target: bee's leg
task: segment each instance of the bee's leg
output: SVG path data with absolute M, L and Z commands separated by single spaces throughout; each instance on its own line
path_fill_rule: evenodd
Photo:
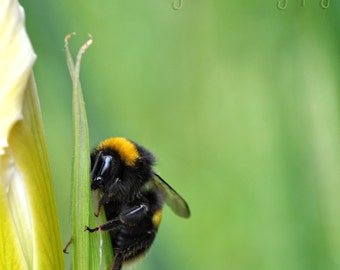
M 97 212 L 94 213 L 94 214 L 97 218 L 99 216 L 102 205 L 101 202 L 98 203 Z
M 133 226 L 140 222 L 141 220 L 145 219 L 146 216 L 148 211 L 149 211 L 149 207 L 145 204 L 140 204 L 120 214 L 119 218 L 122 223 L 127 225 L 129 226 Z
M 116 229 L 116 231 L 121 223 L 121 222 L 118 217 L 114 219 L 110 220 L 102 224 L 97 227 L 93 228 L 89 228 L 88 226 L 85 226 L 85 231 L 89 231 L 90 233 L 95 232 L 99 230 L 100 231 L 112 231 Z
M 63 250 L 63 253 L 68 254 L 68 251 L 67 251 L 69 247 L 72 243 L 73 239 L 72 240 L 72 235 L 69 240 L 65 246 Z
M 91 228 L 90 228 L 87 226 L 86 225 L 84 231 L 89 231 L 91 233 L 95 232 L 99 230 L 99 227 Z
M 121 270 L 123 262 L 123 255 L 120 251 L 116 249 L 114 252 L 115 256 L 114 255 L 114 260 L 111 267 L 111 270 Z
M 100 231 L 109 231 L 118 230 L 120 225 L 125 224 L 129 226 L 133 226 L 137 224 L 140 221 L 144 219 L 148 210 L 148 208 L 146 204 L 142 204 L 135 207 L 123 212 L 123 213 L 119 215 L 119 217 L 108 221 L 94 228 L 90 228 L 87 226 L 85 227 L 85 231 L 93 232 Z
M 96 208 L 96 211 L 94 213 L 95 216 L 98 217 L 103 204 L 100 198 L 100 192 L 97 188 L 96 190 L 92 190 L 92 196 L 94 200 L 92 201 L 94 201 L 94 205 L 93 206 L 95 210 Z

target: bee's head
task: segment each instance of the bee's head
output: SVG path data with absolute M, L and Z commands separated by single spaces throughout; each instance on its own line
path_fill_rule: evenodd
M 120 195 L 124 197 L 133 196 L 140 191 L 140 189 L 150 178 L 152 173 L 152 169 L 151 167 L 154 162 L 154 158 L 152 154 L 144 148 L 131 141 L 124 138 L 110 138 L 100 143 L 91 155 L 91 189 L 99 189 L 104 193 L 108 194 L 110 197 Z
M 91 175 L 90 173 L 91 181 L 91 189 L 95 189 L 99 188 L 105 191 L 105 188 L 109 183 L 117 182 L 121 176 L 122 168 L 123 164 L 117 153 L 103 149 L 99 151 L 94 151 L 91 156 Z

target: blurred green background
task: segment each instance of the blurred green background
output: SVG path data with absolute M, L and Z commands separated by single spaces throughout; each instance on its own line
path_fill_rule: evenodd
M 258 270 L 323 270 L 340 269 L 340 105 L 340 36 L 339 1 L 329 1 L 329 8 L 322 8 L 319 1 L 288 1 L 285 10 L 278 10 L 276 0 L 269 1 L 185 0 L 179 12 L 172 9 L 172 0 L 103 0 L 97 1 L 69 0 L 21 0 L 26 12 L 27 28 L 38 57 L 35 70 L 51 161 L 63 239 L 66 244 L 71 232 L 70 221 L 70 193 L 72 145 L 71 83 L 67 69 L 64 50 L 64 35 L 74 31 L 78 34 L 70 41 L 73 53 L 92 34 L 94 43 L 83 58 L 81 79 L 88 112 L 91 146 L 108 137 L 125 136 L 138 142 L 153 151 L 158 158 L 157 170 L 190 204 L 193 216 L 188 220 L 179 219 L 167 208 L 155 243 L 145 259 L 136 268 L 142 270 L 205 269 Z M 66 265 L 68 270 L 70 256 L 66 257 Z

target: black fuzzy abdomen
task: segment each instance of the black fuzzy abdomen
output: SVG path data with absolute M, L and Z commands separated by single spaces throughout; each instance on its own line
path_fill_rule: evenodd
M 112 247 L 113 245 L 114 252 L 119 252 L 123 254 L 124 261 L 128 261 L 138 257 L 146 253 L 151 246 L 155 238 L 157 230 L 156 229 L 148 230 L 146 228 L 135 226 L 136 227 L 131 227 L 123 225 L 118 233 L 110 233 L 111 237 Z

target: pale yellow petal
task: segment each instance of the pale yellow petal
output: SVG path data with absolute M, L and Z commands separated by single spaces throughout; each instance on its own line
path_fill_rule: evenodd
M 26 32 L 24 22 L 24 13 L 17 0 L 0 0 L 0 136 L 0 212 L 2 220 L 0 228 L 0 269 L 64 269 L 60 234 L 50 169 L 39 104 L 32 71 L 32 67 L 36 57 Z
M 4 153 L 6 145 L 8 147 L 8 138 L 10 130 L 16 121 L 22 118 L 22 104 L 25 86 L 26 84 L 36 57 L 26 32 L 24 22 L 24 12 L 22 8 L 16 0 L 0 0 L 0 75 L 0 155 Z

